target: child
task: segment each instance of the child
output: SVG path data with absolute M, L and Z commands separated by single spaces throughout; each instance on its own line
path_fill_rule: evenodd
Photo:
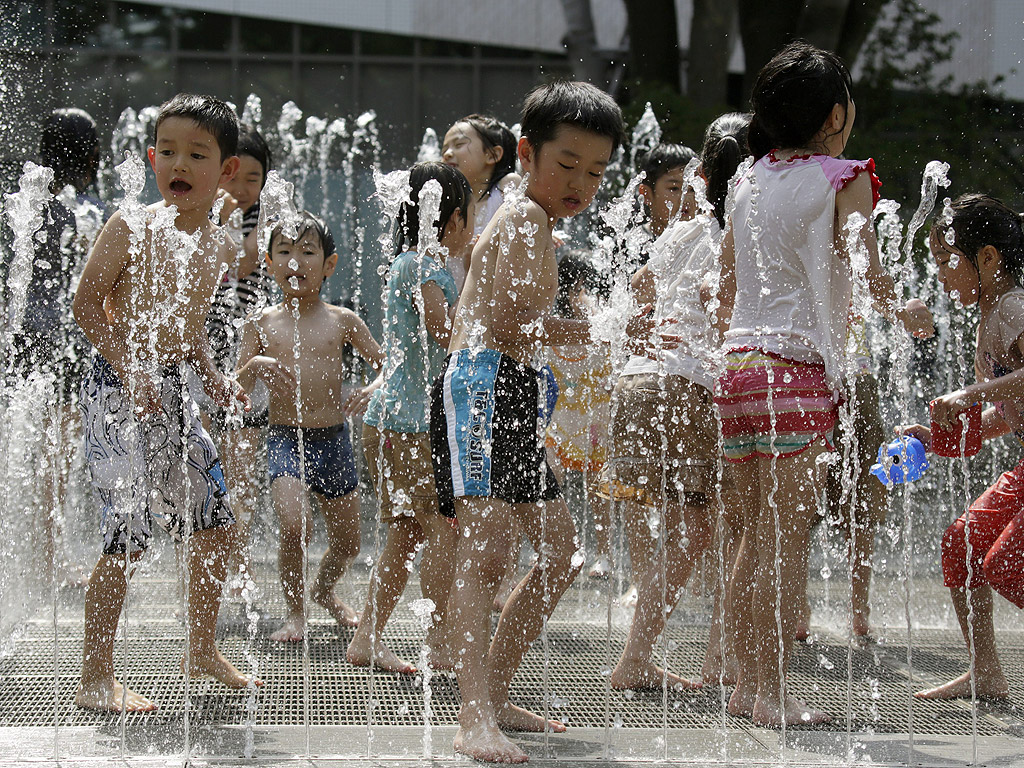
M 475 212 L 472 234 L 477 239 L 503 202 L 505 191 L 522 180 L 515 172 L 516 162 L 516 141 L 510 130 L 496 118 L 486 115 L 472 114 L 458 120 L 445 133 L 442 148 L 442 161 L 461 171 L 472 187 Z M 457 258 L 448 260 L 447 267 L 452 274 L 461 294 L 468 266 L 460 253 Z
M 269 270 L 282 292 L 283 302 L 269 308 L 244 332 L 239 355 L 238 381 L 247 392 L 261 379 L 270 391 L 270 414 L 267 443 L 271 498 L 280 523 L 279 567 L 287 610 L 286 622 L 269 637 L 276 642 L 299 642 L 306 636 L 304 558 L 311 527 L 310 493 L 315 493 L 326 524 L 328 544 L 309 595 L 342 626 L 357 626 L 357 614 L 333 594 L 335 585 L 359 550 L 361 541 L 357 473 L 342 401 L 344 345 L 349 344 L 376 369 L 382 362 L 381 350 L 361 318 L 350 310 L 328 304 L 320 299 L 321 284 L 334 272 L 338 258 L 333 237 L 322 220 L 308 212 L 300 212 L 297 221 L 279 223 L 271 233 L 267 258 Z M 295 226 L 295 238 L 289 237 L 284 230 L 289 222 Z
M 547 434 L 546 445 L 557 459 L 558 466 L 585 474 L 587 506 L 594 518 L 596 560 L 589 574 L 591 578 L 607 578 L 611 570 L 609 501 L 600 495 L 600 474 L 607 458 L 607 438 L 610 415 L 610 390 L 611 362 L 607 345 L 570 345 L 551 348 L 550 365 L 557 383 L 559 395 Z M 561 317 L 583 319 L 589 316 L 595 289 L 601 278 L 582 253 L 570 252 L 558 264 L 558 293 L 555 304 L 556 313 Z M 561 477 L 556 470 L 556 476 L 561 483 Z
M 641 565 L 636 610 L 627 643 L 610 679 L 612 688 L 659 688 L 663 683 L 676 688 L 699 688 L 699 684 L 657 667 L 651 660 L 655 644 L 695 565 L 711 543 L 717 468 L 716 455 L 718 438 L 712 400 L 714 353 L 719 341 L 700 295 L 705 276 L 717 268 L 716 252 L 724 222 L 727 185 L 745 154 L 748 116 L 728 113 L 715 120 L 707 129 L 701 155 L 701 168 L 714 216 L 696 215 L 692 189 L 687 191 L 684 215 L 652 244 L 650 260 L 634 275 L 633 284 L 639 304 L 656 304 L 655 318 L 673 320 L 673 332 L 687 340 L 682 346 L 649 356 L 633 355 L 615 389 L 618 402 L 614 426 L 613 468 L 616 482 L 643 490 L 644 497 L 663 510 L 663 555 Z M 652 208 L 652 225 L 668 218 L 669 209 L 656 194 Z M 676 209 L 683 202 L 677 194 Z
M 216 620 L 234 521 L 215 448 L 183 381 L 182 364 L 189 363 L 201 377 L 207 394 L 222 407 L 247 397 L 213 365 L 203 325 L 222 271 L 233 254 L 228 239 L 207 217 L 218 188 L 236 173 L 237 118 L 227 104 L 209 97 L 180 94 L 160 107 L 149 157 L 163 201 L 146 208 L 150 228 L 155 220 L 173 214 L 173 230 L 147 233 L 140 249 L 134 244 L 128 222 L 118 213 L 105 225 L 84 269 L 73 303 L 74 316 L 98 352 L 81 390 L 88 465 L 100 507 L 104 548 L 87 587 L 82 675 L 75 702 L 80 707 L 115 711 L 155 710 L 155 704 L 122 686 L 113 675 L 113 643 L 130 576 L 151 535 L 154 516 L 176 538 L 185 538 L 188 579 L 188 645 L 181 669 L 189 676 L 209 675 L 233 688 L 244 688 L 251 682 L 220 654 L 215 645 Z M 176 322 L 161 320 L 173 312 Z M 172 251 L 173 235 L 181 239 Z
M 1024 268 L 1024 234 L 1021 217 L 999 201 L 983 194 L 963 195 L 952 204 L 952 222 L 934 225 L 928 242 L 944 289 L 966 307 L 977 303 L 979 314 L 975 363 L 976 383 L 932 401 L 932 421 L 947 428 L 960 428 L 958 414 L 979 401 L 994 403 L 982 416 L 982 437 L 987 440 L 1012 432 L 1018 441 L 1024 441 Z M 997 653 L 993 620 L 993 589 L 1019 608 L 1024 608 L 1024 460 L 1002 475 L 946 530 L 942 543 L 942 571 L 969 651 L 973 645 L 974 663 L 968 672 L 938 687 L 914 694 L 925 699 L 980 698 L 1007 699 L 1009 689 Z M 903 430 L 930 445 L 930 428 L 917 425 Z
M 430 455 L 429 418 L 429 387 L 438 374 L 451 334 L 450 311 L 458 300 L 454 281 L 444 266 L 448 258 L 457 258 L 469 244 L 472 191 L 461 172 L 441 163 L 421 163 L 410 170 L 411 197 L 399 210 L 396 232 L 396 254 L 388 273 L 385 310 L 385 363 L 383 387 L 374 392 L 363 420 L 363 450 L 379 495 L 381 519 L 390 523 L 386 542 L 374 569 L 362 621 L 346 652 L 349 662 L 366 667 L 371 661 L 384 670 L 413 675 L 415 667 L 395 655 L 382 641 L 382 631 L 404 588 L 417 550 L 426 543 L 421 566 L 422 595 L 434 603 L 434 622 L 428 629 L 426 640 L 434 667 L 454 664 L 445 640 L 444 622 L 451 582 L 457 533 L 449 520 L 439 514 Z M 421 189 L 430 181 L 440 185 L 441 195 L 436 230 L 419 236 Z
M 769 726 L 824 722 L 829 717 L 786 693 L 785 670 L 794 637 L 799 594 L 806 577 L 809 526 L 816 507 L 817 456 L 832 449 L 831 434 L 837 420 L 837 402 L 843 383 L 852 279 L 843 226 L 854 212 L 865 217 L 860 233 L 870 256 L 865 279 L 878 309 L 917 335 L 931 334 L 931 315 L 919 301 L 898 309 L 892 279 L 879 264 L 874 236 L 868 224 L 877 188 L 873 161 L 836 160 L 846 147 L 856 114 L 847 67 L 833 54 L 798 41 L 781 50 L 760 72 L 754 84 L 749 144 L 756 161 L 737 187 L 735 214 L 722 245 L 721 310 L 732 318 L 725 337 L 726 369 L 715 398 L 721 411 L 725 456 L 730 463 L 754 462 L 748 471 L 735 473 L 746 522 L 732 582 L 736 601 L 739 680 L 727 706 L 730 712 Z
M 588 322 L 545 315 L 557 292 L 557 268 L 552 231 L 559 218 L 576 215 L 591 203 L 622 134 L 622 113 L 610 97 L 587 83 L 556 82 L 535 88 L 525 99 L 518 156 L 529 178 L 525 200 L 506 200 L 483 232 L 474 250 L 445 365 L 431 391 L 431 445 L 441 513 L 457 519 L 460 532 L 451 605 L 459 658 L 458 680 L 463 701 L 455 750 L 490 762 L 525 762 L 528 756 L 503 735 L 500 730 L 563 730 L 561 723 L 551 722 L 513 705 L 508 698 L 509 683 L 551 611 L 580 568 L 572 556 L 579 547 L 572 519 L 545 458 L 539 405 L 542 394 L 533 358 L 542 346 L 585 343 L 591 339 Z M 507 600 L 493 642 L 489 642 L 489 610 L 502 575 L 513 516 L 541 557 Z
M 224 224 L 235 209 L 242 213 L 241 232 L 243 247 L 236 261 L 225 275 L 218 289 L 207 324 L 216 362 L 221 371 L 233 371 L 236 366 L 242 326 L 267 305 L 271 287 L 264 260 L 259 258 L 256 234 L 260 208 L 259 198 L 272 164 L 272 156 L 265 140 L 255 128 L 243 125 L 240 129 L 237 153 L 240 165 L 238 173 L 221 188 L 219 195 L 225 202 L 219 214 Z M 261 493 L 261 485 L 257 468 L 266 463 L 261 449 L 265 444 L 263 432 L 268 422 L 266 390 L 261 389 L 253 393 L 254 407 L 240 415 L 219 411 L 215 425 L 220 431 L 221 450 L 227 481 L 234 494 L 237 539 L 232 551 L 229 573 L 235 580 L 229 592 L 233 597 L 241 597 L 243 584 L 252 577 L 248 564 L 249 533 Z

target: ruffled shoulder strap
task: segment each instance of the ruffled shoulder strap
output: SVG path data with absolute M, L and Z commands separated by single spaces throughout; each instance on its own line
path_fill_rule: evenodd
M 843 189 L 851 181 L 863 172 L 868 172 L 870 176 L 872 189 L 872 208 L 876 205 L 880 197 L 879 190 L 882 184 L 875 172 L 875 162 L 871 157 L 866 160 L 849 160 L 832 158 L 827 156 L 820 155 L 816 157 L 819 161 L 826 177 L 837 192 Z

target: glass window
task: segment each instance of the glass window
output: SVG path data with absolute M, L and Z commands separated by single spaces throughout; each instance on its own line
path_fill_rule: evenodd
M 420 87 L 422 119 L 425 127 L 433 127 L 440 139 L 455 120 L 474 111 L 473 90 L 473 75 L 472 68 L 467 66 L 422 65 Z
M 474 47 L 472 44 L 450 41 L 430 39 L 423 39 L 420 43 L 420 52 L 422 56 L 433 57 L 447 57 L 472 58 Z
M 179 10 L 177 14 L 178 22 L 180 47 L 185 50 L 227 51 L 230 47 L 232 34 L 231 30 L 232 20 L 230 16 L 221 14 Z
M 482 55 L 486 58 L 507 59 L 530 59 L 534 55 L 533 51 L 524 49 L 493 46 L 481 46 Z
M 410 37 L 386 34 L 362 32 L 360 36 L 360 50 L 363 55 L 372 56 L 411 56 L 414 52 L 414 40 Z
M 293 24 L 288 22 L 242 17 L 240 21 L 240 41 L 241 49 L 245 51 L 268 53 L 290 53 L 293 49 Z
M 297 88 L 292 78 L 291 65 L 287 63 L 270 63 L 243 61 L 239 63 L 237 93 L 230 99 L 238 104 L 244 104 L 247 96 L 252 92 L 260 97 L 264 115 L 276 115 L 280 110 L 281 105 L 288 101 L 297 99 Z M 305 113 L 316 114 L 317 110 L 306 105 L 299 104 Z
M 233 76 L 231 62 L 205 59 L 180 59 L 178 67 L 178 79 L 174 90 L 199 90 L 210 95 L 239 104 L 244 104 L 244 98 L 248 93 L 232 93 Z
M 149 105 L 158 105 L 174 95 L 171 60 L 168 56 L 149 55 L 142 57 L 124 57 L 115 62 L 123 83 L 122 94 L 123 103 L 137 110 Z
M 519 121 L 522 101 L 525 96 L 537 83 L 532 67 L 498 66 L 484 66 L 481 70 L 481 110 L 485 113 L 494 115 L 510 126 Z
M 53 26 L 54 34 L 54 45 L 78 46 L 97 46 L 105 44 L 109 39 L 112 31 L 107 14 L 107 4 L 99 2 L 83 3 L 76 0 L 55 0 Z M 21 6 L 34 7 L 43 14 L 43 3 L 20 3 Z
M 301 86 L 296 99 L 309 113 L 321 116 L 350 116 L 354 109 L 353 87 L 351 76 L 352 66 L 345 64 L 316 64 L 305 64 L 301 70 Z
M 116 6 L 118 10 L 117 25 L 117 46 L 134 50 L 165 50 L 169 47 L 170 27 L 173 20 L 171 10 L 155 6 L 120 3 Z
M 414 158 L 420 142 L 420 116 L 414 112 L 414 101 L 409 97 L 415 87 L 411 65 L 395 65 L 369 64 L 361 67 L 359 86 L 359 110 L 376 110 L 378 127 L 385 144 L 382 148 L 382 167 L 396 167 L 407 164 L 410 158 Z
M 328 55 L 351 55 L 354 49 L 353 42 L 353 32 L 349 30 L 308 25 L 300 25 L 300 49 L 302 53 Z

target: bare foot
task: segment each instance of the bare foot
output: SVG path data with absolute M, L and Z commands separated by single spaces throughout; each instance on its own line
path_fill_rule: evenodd
M 524 763 L 528 761 L 528 756 L 504 735 L 492 720 L 488 722 L 477 723 L 470 727 L 460 726 L 454 740 L 454 751 L 480 761 L 496 763 Z
M 439 643 L 435 648 L 428 644 L 429 652 L 428 658 L 431 669 L 438 671 L 455 671 L 457 666 L 457 655 L 447 643 Z
M 261 687 L 265 684 L 261 679 L 244 675 L 216 649 L 213 656 L 208 659 L 192 658 L 190 672 L 191 678 L 211 678 L 222 683 L 228 688 L 241 689 L 248 687 L 250 682 L 257 687 Z M 186 661 L 184 657 L 181 662 L 181 670 L 185 675 Z
M 418 671 L 416 667 L 400 658 L 389 648 L 381 640 L 374 642 L 373 653 L 374 667 L 379 670 L 398 674 L 413 675 Z M 355 666 L 366 667 L 370 666 L 371 656 L 369 643 L 363 643 L 361 638 L 357 635 L 349 644 L 346 654 L 347 660 Z
M 799 642 L 806 642 L 810 636 L 809 625 L 802 621 L 798 622 L 798 623 L 794 633 L 794 639 Z
M 300 642 L 304 639 L 305 633 L 305 622 L 303 616 L 293 617 L 289 616 L 281 627 L 275 631 L 270 636 L 271 640 L 277 642 Z
M 824 712 L 812 709 L 804 702 L 792 696 L 787 696 L 785 702 L 785 722 L 787 726 L 802 725 L 813 725 L 831 722 L 831 717 Z M 777 728 L 781 727 L 783 714 L 780 709 L 777 695 L 766 698 L 758 696 L 753 706 L 752 717 L 754 724 L 768 727 Z
M 872 633 L 867 614 L 855 611 L 852 617 L 852 631 L 855 638 L 871 638 Z
M 496 719 L 499 727 L 505 731 L 542 733 L 546 731 L 557 733 L 564 733 L 567 729 L 562 722 L 555 720 L 547 720 L 541 716 L 530 712 L 506 701 L 504 705 L 496 706 Z
M 727 711 L 733 716 L 747 718 L 751 718 L 756 698 L 756 683 L 750 685 L 746 685 L 739 681 L 730 697 L 727 707 Z
M 626 608 L 634 608 L 637 603 L 637 589 L 635 585 L 632 585 L 618 600 L 620 606 Z
M 678 691 L 701 689 L 702 682 L 690 680 L 666 671 L 648 661 L 628 661 L 620 660 L 610 676 L 610 685 L 613 690 L 661 690 L 663 685 L 667 685 L 669 689 Z
M 972 698 L 970 671 L 944 684 L 931 689 L 923 690 L 915 693 L 914 698 L 934 700 L 947 700 L 961 698 Z M 995 675 L 978 676 L 974 692 L 978 699 L 993 699 L 1004 700 L 1008 698 L 1008 685 L 1003 674 L 1000 672 Z
M 100 711 L 115 712 L 151 712 L 157 710 L 158 706 L 146 698 L 124 687 L 114 677 L 95 684 L 86 685 L 81 682 L 74 699 L 76 706 L 81 708 Z
M 720 655 L 706 656 L 702 669 L 702 679 L 705 684 L 735 685 L 738 679 L 738 664 L 734 656 L 730 655 L 724 660 Z
M 359 623 L 359 615 L 350 607 L 335 596 L 332 589 L 324 592 L 313 592 L 311 595 L 313 600 L 326 609 L 331 616 L 335 619 L 340 626 L 352 628 L 358 627 Z

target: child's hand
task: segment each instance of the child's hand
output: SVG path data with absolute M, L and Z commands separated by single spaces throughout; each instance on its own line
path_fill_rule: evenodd
M 945 428 L 957 430 L 961 427 L 957 415 L 974 404 L 974 399 L 969 396 L 965 389 L 961 389 L 932 400 L 929 404 L 931 419 L 933 423 Z
M 257 356 L 252 359 L 250 364 L 254 366 L 256 374 L 267 386 L 273 395 L 278 398 L 288 398 L 294 396 L 297 386 L 297 380 L 294 372 L 275 358 L 267 356 Z
M 626 334 L 630 339 L 645 340 L 649 337 L 654 328 L 653 304 L 646 304 L 639 309 L 638 313 L 629 320 L 626 326 Z
M 252 405 L 248 395 L 236 380 L 221 374 L 219 374 L 210 380 L 204 382 L 204 389 L 206 393 L 217 406 L 228 409 L 232 408 L 236 402 L 241 403 L 244 410 L 249 411 Z
M 907 331 L 917 338 L 931 338 L 934 334 L 934 325 L 932 313 L 926 305 L 916 298 L 908 300 L 901 315 L 902 322 Z
M 358 389 L 353 392 L 346 401 L 343 406 L 343 412 L 346 417 L 350 417 L 358 414 L 362 414 L 366 409 L 373 392 L 382 387 L 384 381 L 383 374 L 379 374 L 371 383 L 364 387 Z
M 900 425 L 895 428 L 896 434 L 900 436 L 907 436 L 916 438 L 922 443 L 926 450 L 930 450 L 930 444 L 931 432 L 929 427 L 917 423 L 912 425 Z
M 144 372 L 139 372 L 129 378 L 130 383 L 128 389 L 134 405 L 135 414 L 139 417 L 144 417 L 158 413 L 162 410 L 162 401 L 159 383 L 154 381 L 153 377 Z

